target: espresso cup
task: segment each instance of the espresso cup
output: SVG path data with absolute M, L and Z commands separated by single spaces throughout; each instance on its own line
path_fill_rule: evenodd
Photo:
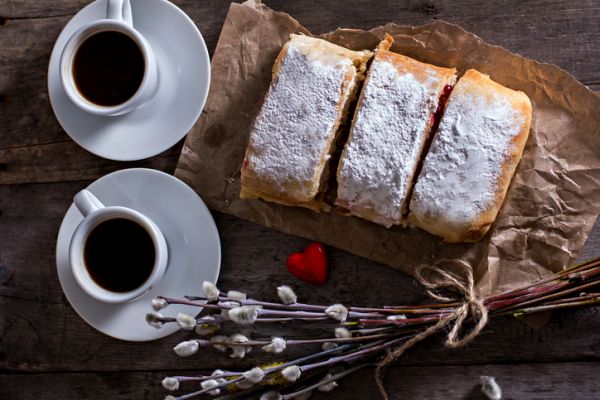
M 69 255 L 72 272 L 79 286 L 90 296 L 100 301 L 110 303 L 120 303 L 133 300 L 143 295 L 162 278 L 166 270 L 168 258 L 168 251 L 166 241 L 159 227 L 149 218 L 143 214 L 127 207 L 115 206 L 106 207 L 88 190 L 84 189 L 74 196 L 74 204 L 84 217 L 76 229 L 70 243 Z M 132 262 L 127 262 L 123 265 L 101 265 L 102 259 L 120 256 L 115 248 L 111 248 L 110 243 L 114 244 L 125 234 L 124 240 L 118 242 L 119 251 L 132 251 L 121 256 L 127 256 Z M 133 228 L 135 233 L 148 243 L 144 246 L 135 245 L 135 237 L 128 236 L 128 231 L 114 231 L 111 238 L 110 226 Z M 124 290 L 113 289 L 122 285 L 124 281 L 133 282 L 135 287 L 128 287 Z M 151 263 L 143 267 L 144 275 L 139 277 L 140 266 L 133 265 L 137 262 Z M 111 239 L 107 244 L 101 240 L 102 235 Z M 114 282 L 106 282 L 108 272 Z M 99 260 L 92 259 L 99 256 Z M 100 268 L 113 268 L 104 270 Z
M 91 22 L 83 26 L 71 36 L 61 54 L 59 71 L 62 86 L 67 95 L 73 103 L 83 110 L 90 113 L 105 116 L 113 116 L 125 114 L 141 106 L 150 100 L 156 92 L 158 87 L 158 68 L 156 58 L 152 49 L 148 42 L 133 26 L 130 0 L 108 0 L 106 18 Z M 103 48 L 107 52 L 106 57 L 101 59 L 102 63 L 114 62 L 110 66 L 110 74 L 103 72 L 101 64 L 92 60 L 87 63 L 93 68 L 83 68 L 84 72 L 76 71 L 75 64 L 79 52 L 98 57 L 99 52 L 94 49 L 90 43 L 99 43 L 102 33 L 105 39 L 107 32 L 115 36 L 124 35 L 122 39 L 128 47 L 121 46 L 119 52 L 116 46 L 111 46 L 109 42 L 103 42 Z M 82 91 L 81 78 L 78 86 L 77 75 L 83 73 L 89 85 L 97 84 L 102 79 L 95 79 L 94 74 L 101 76 L 109 84 L 98 85 L 99 90 L 126 91 L 120 95 L 127 97 L 117 103 L 111 102 L 104 102 Z M 135 56 L 138 67 L 143 62 L 143 73 L 139 67 L 135 73 L 136 78 L 134 84 L 125 73 L 134 74 L 131 66 L 123 67 L 121 75 L 118 70 L 123 63 Z M 126 88 L 124 85 L 134 85 Z M 109 85 L 114 84 L 114 89 Z M 114 47 L 115 51 L 111 52 Z

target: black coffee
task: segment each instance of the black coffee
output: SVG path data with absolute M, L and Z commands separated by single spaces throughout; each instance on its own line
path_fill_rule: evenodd
M 142 52 L 134 40 L 126 34 L 115 31 L 102 31 L 87 38 L 80 45 L 76 52 L 73 63 L 73 75 L 78 91 L 90 102 L 103 106 L 114 106 L 125 102 L 135 94 L 142 81 L 145 69 L 145 64 Z
M 145 228 L 135 222 L 122 218 L 117 218 L 101 222 L 90 232 L 84 247 L 84 258 L 86 267 L 93 280 L 100 286 L 107 290 L 114 292 L 127 292 L 135 289 L 142 285 L 151 274 L 155 260 L 155 248 L 151 237 Z

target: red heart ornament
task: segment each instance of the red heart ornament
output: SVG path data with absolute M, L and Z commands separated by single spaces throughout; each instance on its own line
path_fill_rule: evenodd
M 288 271 L 297 278 L 305 282 L 315 284 L 324 284 L 327 278 L 328 262 L 324 246 L 320 243 L 314 242 L 307 246 L 302 253 L 294 253 L 289 256 L 286 263 Z

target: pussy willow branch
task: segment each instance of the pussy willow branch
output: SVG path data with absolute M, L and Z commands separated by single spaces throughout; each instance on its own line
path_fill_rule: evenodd
M 263 385 L 283 386 L 289 393 L 270 392 L 264 395 L 264 399 L 290 399 L 313 390 L 332 390 L 332 382 L 364 365 L 352 367 L 343 372 L 329 373 L 315 384 L 314 377 L 325 374 L 329 368 L 342 364 L 346 365 L 362 362 L 384 351 L 395 348 L 442 320 L 450 318 L 463 303 L 459 301 L 433 304 L 372 307 L 345 307 L 339 304 L 329 306 L 300 303 L 296 302 L 296 295 L 288 287 L 287 298 L 280 295 L 282 303 L 269 302 L 252 299 L 240 298 L 221 294 L 214 286 L 212 296 L 188 296 L 184 299 L 161 297 L 157 299 L 158 311 L 172 303 L 198 307 L 213 313 L 207 316 L 195 317 L 183 315 L 171 317 L 156 313 L 149 314 L 148 321 L 156 328 L 168 323 L 178 323 L 185 329 L 191 330 L 200 327 L 214 327 L 218 329 L 225 324 L 257 324 L 257 330 L 269 323 L 292 321 L 307 324 L 330 322 L 339 327 L 335 332 L 335 336 L 328 335 L 320 338 L 287 338 L 251 339 L 239 334 L 229 337 L 220 335 L 212 340 L 196 339 L 181 343 L 184 348 L 181 355 L 188 356 L 198 351 L 199 347 L 214 347 L 222 351 L 228 347 L 233 351 L 232 356 L 242 357 L 253 347 L 261 347 L 266 352 L 281 353 L 287 347 L 320 344 L 328 348 L 293 360 L 260 367 L 260 371 L 246 371 L 242 372 L 226 371 L 197 377 L 176 376 L 168 378 L 176 380 L 177 385 L 162 383 L 166 386 L 179 388 L 179 383 L 194 384 L 203 383 L 202 389 L 178 397 L 168 396 L 169 399 L 184 400 L 219 389 L 231 392 L 233 387 L 239 386 L 232 398 L 239 394 L 254 392 Z M 485 297 L 483 303 L 490 316 L 511 315 L 515 317 L 540 312 L 600 304 L 600 258 L 576 265 L 521 288 Z M 216 383 L 209 387 L 203 386 L 211 380 Z M 256 381 L 248 384 L 250 377 Z

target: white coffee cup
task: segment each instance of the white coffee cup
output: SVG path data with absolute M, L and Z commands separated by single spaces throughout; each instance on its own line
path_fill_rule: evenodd
M 153 97 L 158 87 L 158 68 L 156 58 L 152 49 L 147 40 L 133 27 L 130 0 L 108 0 L 106 19 L 97 20 L 83 26 L 71 36 L 61 54 L 59 71 L 62 85 L 69 99 L 80 108 L 90 113 L 106 116 L 114 116 L 127 113 L 143 105 Z M 142 80 L 136 92 L 126 101 L 117 105 L 105 106 L 93 103 L 80 93 L 75 82 L 73 71 L 73 62 L 80 45 L 87 39 L 95 34 L 106 31 L 115 31 L 129 36 L 138 46 L 143 56 L 145 67 Z
M 84 189 L 75 195 L 73 202 L 84 217 L 76 229 L 70 243 L 69 253 L 71 268 L 76 281 L 85 292 L 97 300 L 110 303 L 123 303 L 137 298 L 145 293 L 162 278 L 166 270 L 168 258 L 168 251 L 165 239 L 160 229 L 150 218 L 135 210 L 126 207 L 116 206 L 105 207 L 90 191 Z M 108 290 L 97 284 L 91 276 L 86 266 L 84 253 L 86 242 L 91 231 L 102 222 L 117 218 L 130 220 L 144 228 L 151 238 L 154 246 L 155 256 L 154 264 L 150 274 L 146 281 L 138 287 L 128 292 L 115 292 Z

